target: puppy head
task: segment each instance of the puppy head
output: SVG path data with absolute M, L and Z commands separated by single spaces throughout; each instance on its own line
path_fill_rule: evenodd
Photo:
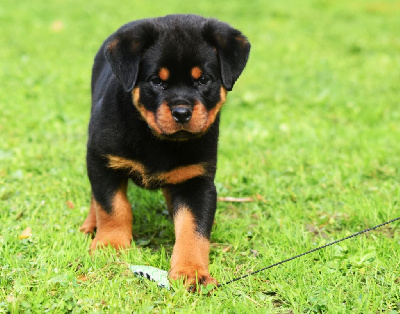
M 226 92 L 230 91 L 246 65 L 251 45 L 242 33 L 226 24 L 213 19 L 207 19 L 193 15 L 173 15 L 160 18 L 138 21 L 125 25 L 111 37 L 106 45 L 105 54 L 115 74 L 126 92 L 132 93 L 133 104 L 152 130 L 154 134 L 163 139 L 182 140 L 198 137 L 205 133 L 215 121 L 222 106 L 225 101 Z

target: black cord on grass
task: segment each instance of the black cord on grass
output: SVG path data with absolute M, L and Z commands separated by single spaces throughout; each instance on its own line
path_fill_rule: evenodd
M 353 234 L 344 238 L 335 241 L 316 248 L 298 255 L 281 261 L 271 265 L 252 272 L 248 274 L 238 277 L 224 283 L 216 285 L 218 286 L 216 287 L 220 287 L 231 283 L 245 278 L 252 275 L 256 274 L 260 272 L 274 267 L 303 256 L 314 252 L 327 247 L 338 243 L 357 236 L 362 234 L 373 230 L 394 222 L 398 220 L 400 220 L 400 217 L 388 221 L 380 224 L 362 231 Z

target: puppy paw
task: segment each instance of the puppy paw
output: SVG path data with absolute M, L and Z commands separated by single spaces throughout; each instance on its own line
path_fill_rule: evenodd
M 108 246 L 110 246 L 116 249 L 117 250 L 126 249 L 130 247 L 132 236 L 117 234 L 119 233 L 115 234 L 109 234 L 105 235 L 97 234 L 92 241 L 90 247 L 90 251 L 94 251 L 100 248 L 104 248 Z
M 184 284 L 189 292 L 196 292 L 196 291 L 200 292 L 202 286 L 205 287 L 209 285 L 217 286 L 218 284 L 217 280 L 212 277 L 207 270 L 197 269 L 194 267 L 182 267 L 180 268 L 176 267 L 171 269 L 169 273 L 169 277 L 173 280 L 183 280 Z
M 97 225 L 97 221 L 95 208 L 95 204 L 93 198 L 92 199 L 92 200 L 89 212 L 85 220 L 79 230 L 84 233 L 87 234 L 92 234 L 95 232 Z
M 93 234 L 95 232 L 96 228 L 96 222 L 90 221 L 85 220 L 85 221 L 79 229 L 82 232 L 86 234 Z

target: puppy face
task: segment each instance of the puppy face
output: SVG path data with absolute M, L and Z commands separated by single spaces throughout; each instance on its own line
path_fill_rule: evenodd
M 227 90 L 231 90 L 234 83 L 242 71 L 247 61 L 250 45 L 245 37 L 238 31 L 232 28 L 227 24 L 193 15 L 174 15 L 156 19 L 139 21 L 136 25 L 118 31 L 108 44 L 105 53 L 115 74 L 127 92 L 132 93 L 132 100 L 134 105 L 155 135 L 163 139 L 176 140 L 186 140 L 200 136 L 205 133 L 215 121 L 222 106 L 225 101 Z
M 209 45 L 203 42 L 199 44 L 187 39 L 179 52 L 176 47 L 176 39 L 161 38 L 158 43 L 142 54 L 138 80 L 133 92 L 133 103 L 156 135 L 169 139 L 182 140 L 200 136 L 207 131 L 210 126 L 215 120 L 219 111 L 225 100 L 226 91 L 221 82 L 219 62 L 216 51 Z

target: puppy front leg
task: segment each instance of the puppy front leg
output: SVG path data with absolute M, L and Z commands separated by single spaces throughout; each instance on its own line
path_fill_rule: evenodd
M 173 216 L 175 228 L 175 243 L 171 259 L 171 268 L 169 274 L 172 279 L 183 279 L 187 286 L 193 286 L 212 284 L 216 285 L 217 281 L 209 274 L 209 268 L 210 234 L 214 218 L 216 207 L 216 191 L 213 181 L 208 179 L 194 179 L 176 186 L 172 186 L 168 188 L 171 199 L 171 205 L 173 209 Z
M 112 245 L 116 250 L 128 248 L 132 239 L 132 228 L 133 218 L 131 206 L 126 196 L 127 186 L 125 181 L 114 193 L 111 197 L 111 210 L 107 210 L 104 205 L 102 205 L 94 199 L 94 203 L 96 212 L 96 216 L 97 232 L 90 246 L 91 251 L 101 247 Z
M 91 250 L 106 246 L 111 246 L 117 249 L 125 248 L 129 247 L 132 239 L 132 228 L 133 218 L 131 206 L 127 198 L 127 178 L 120 173 L 108 168 L 104 160 L 92 156 L 88 153 L 88 172 L 90 181 L 92 188 L 92 199 L 90 211 L 88 216 L 80 230 L 84 232 L 95 231 L 90 229 L 96 228 L 96 234 L 90 246 Z

